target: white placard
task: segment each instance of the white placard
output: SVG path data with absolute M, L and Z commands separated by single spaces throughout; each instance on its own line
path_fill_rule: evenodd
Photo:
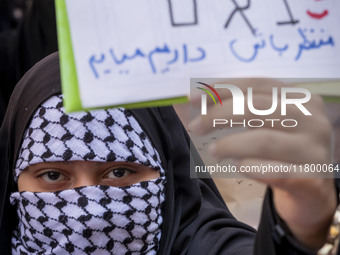
M 315 1 L 311 0 L 202 0 L 67 0 L 66 4 L 82 104 L 87 108 L 182 96 L 189 93 L 189 77 L 225 77 L 258 76 L 300 78 L 340 78 L 340 2 L 336 0 Z

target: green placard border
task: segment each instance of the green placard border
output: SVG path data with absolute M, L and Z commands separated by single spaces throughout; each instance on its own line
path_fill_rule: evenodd
M 136 108 L 151 107 L 166 106 L 188 102 L 188 98 L 186 96 L 169 98 L 160 100 L 156 100 L 146 101 L 126 104 L 107 106 L 109 107 L 88 108 L 84 108 L 81 101 L 76 68 L 72 43 L 67 11 L 65 0 L 55 0 L 57 26 L 58 42 L 60 62 L 60 66 L 62 90 L 64 97 L 64 107 L 66 112 L 71 112 L 103 108 L 119 107 L 122 106 L 126 108 Z
M 340 103 L 340 97 L 334 96 L 335 97 L 329 96 L 323 96 L 323 100 L 326 102 L 331 103 Z
M 66 5 L 65 0 L 55 0 L 56 14 L 57 26 L 58 42 L 60 62 L 61 81 L 63 96 L 64 94 L 64 107 L 66 112 L 78 111 L 83 109 L 80 97 L 78 83 L 77 74 L 72 45 L 71 36 L 68 18 Z

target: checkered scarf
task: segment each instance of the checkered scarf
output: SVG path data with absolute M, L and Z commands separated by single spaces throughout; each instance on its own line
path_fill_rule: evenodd
M 15 171 L 15 181 L 21 173 L 29 165 L 41 162 L 82 160 L 106 162 L 111 161 L 123 161 L 132 162 L 152 167 L 160 171 L 160 178 L 136 184 L 126 187 L 90 186 L 55 192 L 16 192 L 11 195 L 11 203 L 17 205 L 19 224 L 12 237 L 12 254 L 142 254 L 157 254 L 161 232 L 160 228 L 163 220 L 161 214 L 161 206 L 164 200 L 164 192 L 165 176 L 159 155 L 149 139 L 136 120 L 128 110 L 122 108 L 66 114 L 62 108 L 62 96 L 53 96 L 48 100 L 36 111 L 29 126 L 26 131 L 16 164 Z
M 26 131 L 16 164 L 15 175 L 16 180 L 21 172 L 28 166 L 39 162 L 64 161 L 73 161 L 78 160 L 108 162 L 109 161 L 122 161 L 133 162 L 152 167 L 156 169 L 162 169 L 161 161 L 158 153 L 142 129 L 137 121 L 128 110 L 121 108 L 66 114 L 62 106 L 62 96 L 54 96 L 45 102 L 36 112 L 29 126 Z

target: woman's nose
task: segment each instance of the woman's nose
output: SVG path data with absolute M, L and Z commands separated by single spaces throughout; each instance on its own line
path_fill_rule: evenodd
M 81 161 L 76 161 L 73 166 L 74 180 L 72 184 L 73 186 L 72 188 L 87 186 L 99 185 L 100 183 L 100 174 L 97 166 L 95 162 Z
M 90 186 L 99 185 L 99 180 L 95 177 L 92 175 L 84 174 L 80 174 L 82 175 L 78 175 L 74 184 L 73 188 L 75 188 L 85 186 Z

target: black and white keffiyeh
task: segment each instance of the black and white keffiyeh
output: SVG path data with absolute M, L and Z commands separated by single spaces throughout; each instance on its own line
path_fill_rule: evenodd
M 18 204 L 19 225 L 12 238 L 13 254 L 88 254 L 106 255 L 115 254 L 157 254 L 161 232 L 160 228 L 163 220 L 160 207 L 164 200 L 164 176 L 154 180 L 143 182 L 122 188 L 105 186 L 90 186 L 55 192 L 17 192 L 12 194 L 10 202 Z
M 160 158 L 158 153 L 151 143 L 149 139 L 136 120 L 129 111 L 123 108 L 117 108 L 105 110 L 97 110 L 86 112 L 78 112 L 67 114 L 63 111 L 62 96 L 52 96 L 36 111 L 29 126 L 26 131 L 16 164 L 15 175 L 17 180 L 20 173 L 28 166 L 39 162 L 64 161 L 73 161 L 78 160 L 108 162 L 117 161 L 133 162 L 152 167 L 158 169 L 162 168 Z
M 62 108 L 62 96 L 53 96 L 42 105 L 35 113 L 29 126 L 26 130 L 15 168 L 15 180 L 17 181 L 21 172 L 30 165 L 42 162 L 83 160 L 104 162 L 113 161 L 119 161 L 132 162 L 148 166 L 160 171 L 160 178 L 148 181 L 144 181 L 127 187 L 89 186 L 54 192 L 16 192 L 11 195 L 11 203 L 17 206 L 19 224 L 12 237 L 12 254 L 95 254 L 99 255 L 112 254 L 156 254 L 161 236 L 161 226 L 163 219 L 161 213 L 161 206 L 164 200 L 165 173 L 158 153 L 137 121 L 128 110 L 121 108 L 66 114 Z

